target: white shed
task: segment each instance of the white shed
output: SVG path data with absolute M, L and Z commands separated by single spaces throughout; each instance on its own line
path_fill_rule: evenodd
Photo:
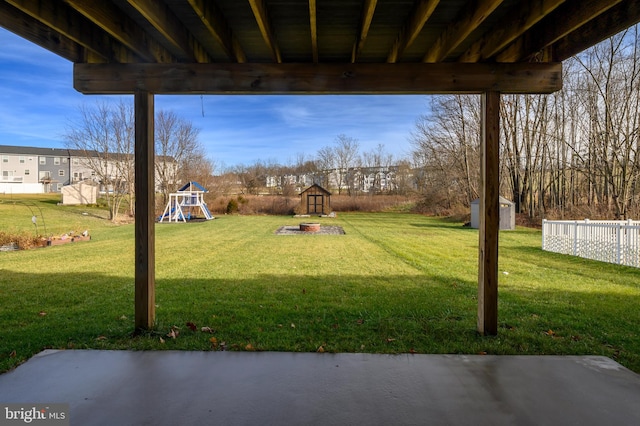
M 61 191 L 63 199 L 62 203 L 65 205 L 91 204 L 95 204 L 97 201 L 98 187 L 91 183 L 80 182 L 76 184 L 63 186 Z
M 500 208 L 499 230 L 515 230 L 515 204 L 512 202 L 500 196 L 499 198 Z M 470 227 L 478 229 L 480 225 L 479 209 L 480 200 L 478 199 L 471 202 L 471 218 Z

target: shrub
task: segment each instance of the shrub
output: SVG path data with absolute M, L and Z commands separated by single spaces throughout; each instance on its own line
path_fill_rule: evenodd
M 30 235 L 25 233 L 13 234 L 1 231 L 0 232 L 0 246 L 16 244 L 20 250 L 32 248 L 37 246 L 42 245 L 42 237 Z
M 229 200 L 229 201 L 226 208 L 226 213 L 229 214 L 237 213 L 239 209 L 238 204 L 238 202 L 234 199 L 233 198 Z

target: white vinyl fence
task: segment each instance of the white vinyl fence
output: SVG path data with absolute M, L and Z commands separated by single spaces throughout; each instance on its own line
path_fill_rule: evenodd
M 559 253 L 572 255 L 594 260 L 625 265 L 635 267 L 640 267 L 640 221 L 629 220 L 625 221 L 599 221 L 586 219 L 582 221 L 553 221 L 543 220 L 542 245 L 543 250 Z

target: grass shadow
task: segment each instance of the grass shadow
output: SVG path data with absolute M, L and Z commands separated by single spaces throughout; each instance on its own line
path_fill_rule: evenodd
M 476 334 L 477 284 L 454 276 L 418 275 L 375 276 L 341 275 L 294 276 L 287 274 L 266 274 L 246 279 L 210 279 L 206 278 L 158 279 L 156 287 L 157 321 L 154 331 L 134 337 L 133 279 L 92 273 L 56 274 L 18 273 L 4 270 L 1 275 L 0 284 L 4 294 L 0 316 L 4 328 L 0 343 L 0 369 L 9 370 L 45 348 L 133 349 L 138 350 L 237 350 L 302 351 L 394 353 L 591 354 L 611 356 L 635 371 L 640 371 L 640 339 L 632 320 L 640 298 L 611 292 L 597 294 L 587 291 L 534 290 L 505 287 L 500 289 L 500 331 L 498 337 L 488 338 Z

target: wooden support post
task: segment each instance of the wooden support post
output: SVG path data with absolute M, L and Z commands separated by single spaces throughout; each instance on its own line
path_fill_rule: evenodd
M 481 173 L 480 197 L 479 214 L 479 262 L 478 285 L 478 332 L 483 335 L 496 335 L 498 330 L 498 260 L 499 208 L 499 140 L 500 132 L 499 115 L 500 93 L 492 91 L 482 94 Z
M 134 93 L 135 127 L 135 271 L 135 325 L 136 333 L 153 328 L 155 317 L 155 236 L 154 232 L 155 220 L 155 184 L 154 179 L 155 173 L 154 150 L 154 94 L 139 90 Z

